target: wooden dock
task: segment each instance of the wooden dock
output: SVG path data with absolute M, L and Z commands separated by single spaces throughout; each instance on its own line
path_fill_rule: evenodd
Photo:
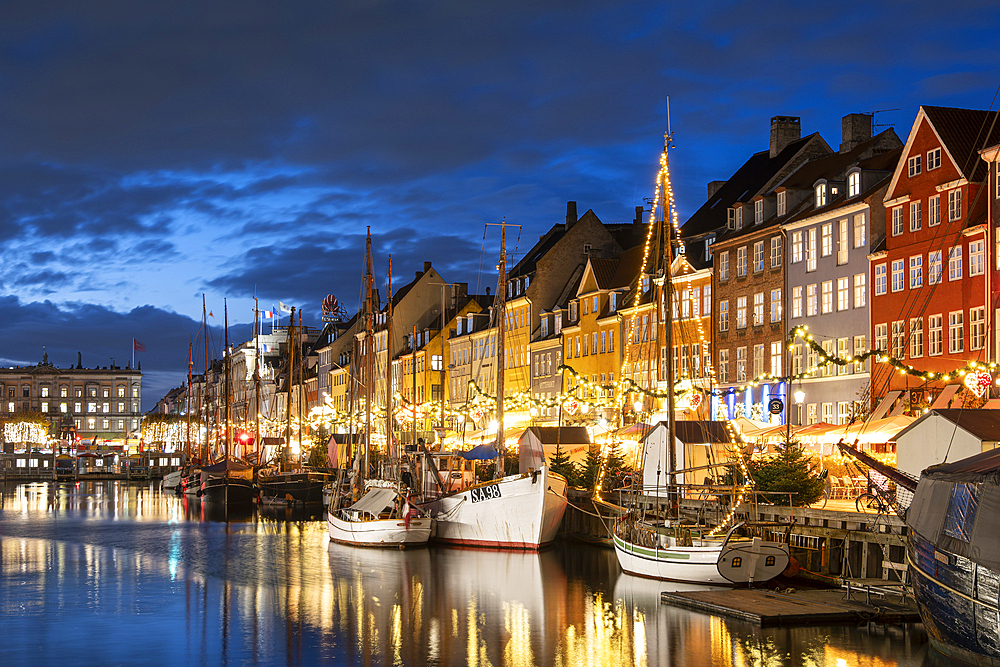
M 714 615 L 740 619 L 765 627 L 784 626 L 852 624 L 864 621 L 887 623 L 920 621 L 913 599 L 894 594 L 874 595 L 860 587 L 850 591 L 834 589 L 780 592 L 763 589 L 749 589 L 678 592 L 661 592 L 661 603 Z

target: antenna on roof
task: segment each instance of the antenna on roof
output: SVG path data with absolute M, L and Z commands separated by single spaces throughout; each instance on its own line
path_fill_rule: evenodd
M 674 146 L 673 135 L 671 127 L 669 97 L 670 96 L 666 96 L 666 114 L 668 125 L 668 130 L 664 136 L 664 149 L 673 148 Z
M 891 127 L 894 125 L 891 123 L 875 123 L 875 114 L 880 113 L 897 111 L 901 110 L 898 107 L 893 109 L 886 109 L 866 112 L 872 116 L 872 135 L 876 134 L 875 133 L 875 128 L 882 127 Z

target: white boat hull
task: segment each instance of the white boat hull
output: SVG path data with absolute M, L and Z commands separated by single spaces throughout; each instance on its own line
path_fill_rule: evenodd
M 183 474 L 183 468 L 169 473 L 163 476 L 162 484 L 163 488 L 170 489 L 175 489 L 180 485 Z
M 709 546 L 691 547 L 650 548 L 624 541 L 619 536 L 613 535 L 614 546 L 622 570 L 631 575 L 661 580 L 731 586 L 731 582 L 722 576 L 717 567 L 718 559 L 722 552 L 723 539 Z
M 362 521 L 348 521 L 328 511 L 327 518 L 329 535 L 331 540 L 339 543 L 362 546 L 397 548 L 405 548 L 425 546 L 430 538 L 434 524 L 434 519 L 423 517 L 410 519 L 408 527 L 404 519 L 381 519 Z
M 496 482 L 475 486 L 428 502 L 423 507 L 437 522 L 435 541 L 457 545 L 493 548 L 537 550 L 553 541 L 566 508 L 566 480 L 558 474 L 550 474 L 547 466 L 537 471 L 506 477 Z

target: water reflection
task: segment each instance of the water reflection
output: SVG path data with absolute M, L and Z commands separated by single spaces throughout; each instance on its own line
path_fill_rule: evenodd
M 482 665 L 520 667 L 528 665 L 848 665 L 866 667 L 923 664 L 926 640 L 919 626 L 891 626 L 766 629 L 664 606 L 658 601 L 663 584 L 621 575 L 612 551 L 566 543 L 539 554 L 431 548 L 411 551 L 370 550 L 329 543 L 319 512 L 273 506 L 239 516 L 159 492 L 155 486 L 93 481 L 85 485 L 0 485 L 0 608 L 6 635 L 0 646 L 0 664 L 245 664 Z

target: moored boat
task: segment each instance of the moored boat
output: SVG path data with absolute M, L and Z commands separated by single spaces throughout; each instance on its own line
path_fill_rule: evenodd
M 416 510 L 395 488 L 373 487 L 352 505 L 341 509 L 331 509 L 327 515 L 329 538 L 335 542 L 360 546 L 406 548 L 426 546 L 431 536 L 435 521 L 427 516 L 416 516 Z
M 212 503 L 239 504 L 248 504 L 253 502 L 254 496 L 254 489 L 252 477 L 252 467 L 246 464 L 230 458 L 225 458 L 221 461 L 201 468 L 200 475 L 201 482 L 197 493 L 204 501 Z
M 324 486 L 329 480 L 329 475 L 313 471 L 279 472 L 273 469 L 258 471 L 257 482 L 261 502 L 274 503 L 301 504 L 319 504 L 323 502 L 323 492 Z

